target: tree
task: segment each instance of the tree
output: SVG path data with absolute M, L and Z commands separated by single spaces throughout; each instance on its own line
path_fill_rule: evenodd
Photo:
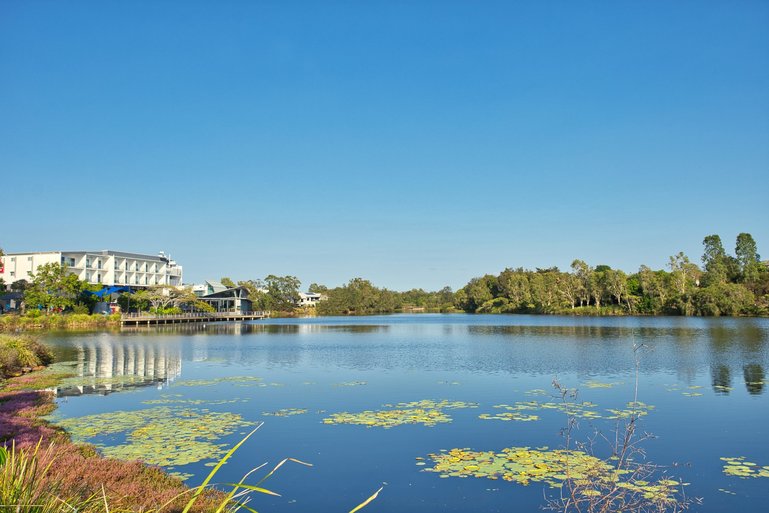
M 28 281 L 24 279 L 21 279 L 14 282 L 10 285 L 11 290 L 15 292 L 24 292 L 29 285 Z
M 581 285 L 579 299 L 580 306 L 586 306 L 589 304 L 590 296 L 590 277 L 592 270 L 587 263 L 576 258 L 571 264 L 571 268 L 574 274 L 579 280 Z
M 299 299 L 299 288 L 301 284 L 300 280 L 293 276 L 282 276 L 268 275 L 264 280 L 268 295 L 272 298 L 275 310 L 289 311 L 293 309 Z
M 691 292 L 695 287 L 700 274 L 700 269 L 694 264 L 690 262 L 688 258 L 682 251 L 677 254 L 670 257 L 669 266 L 671 270 L 673 290 L 675 295 L 674 298 L 674 307 L 685 315 L 691 315 L 693 312 L 691 301 Z
M 221 283 L 228 288 L 236 288 L 237 286 L 233 280 L 228 277 L 222 277 L 220 280 Z
M 29 306 L 36 306 L 48 310 L 63 310 L 74 306 L 77 298 L 87 284 L 79 280 L 76 275 L 68 273 L 66 264 L 49 263 L 38 267 L 35 275 L 30 274 L 31 282 L 24 292 L 24 303 Z
M 714 234 L 705 237 L 703 240 L 704 252 L 702 258 L 705 274 L 703 277 L 703 285 L 726 283 L 728 274 L 727 263 L 727 255 L 724 249 L 719 235 Z
M 752 284 L 758 281 L 759 274 L 761 270 L 760 256 L 757 252 L 757 246 L 751 234 L 747 233 L 741 233 L 737 236 L 735 252 L 736 257 L 742 282 Z
M 502 295 L 508 299 L 512 306 L 512 310 L 526 310 L 531 302 L 531 297 L 528 277 L 522 268 L 514 270 L 507 268 L 498 276 L 498 286 Z

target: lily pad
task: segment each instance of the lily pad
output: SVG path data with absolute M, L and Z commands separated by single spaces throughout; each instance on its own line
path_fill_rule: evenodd
M 208 379 L 186 380 L 179 381 L 172 383 L 172 386 L 177 387 L 202 386 L 210 386 L 222 383 L 233 383 L 241 385 L 246 385 L 257 384 L 263 381 L 263 378 L 250 376 L 231 376 L 227 377 L 223 377 Z
M 299 415 L 307 413 L 308 409 L 290 408 L 284 408 L 279 410 L 270 412 L 262 412 L 262 415 L 267 416 L 285 417 Z
M 581 451 L 573 450 L 540 450 L 527 447 L 511 447 L 498 451 L 475 451 L 465 448 L 457 448 L 435 454 L 429 456 L 435 465 L 422 471 L 439 473 L 441 477 L 473 477 L 514 482 L 525 486 L 533 482 L 545 483 L 553 488 L 558 488 L 568 481 L 572 482 L 582 495 L 591 496 L 603 495 L 601 490 L 613 490 L 623 488 L 635 493 L 643 494 L 662 501 L 671 500 L 679 483 L 671 480 L 661 480 L 654 483 L 633 479 L 631 470 L 618 470 L 612 465 L 600 459 Z
M 328 417 L 323 419 L 323 424 L 349 424 L 388 428 L 409 424 L 421 424 L 425 426 L 432 427 L 440 423 L 449 423 L 452 419 L 442 410 L 465 408 L 477 408 L 477 403 L 443 400 L 439 401 L 429 400 L 418 401 L 384 405 L 385 410 L 369 410 L 355 413 L 345 412 L 335 413 Z
M 226 412 L 213 412 L 206 409 L 197 409 L 168 406 L 157 406 L 152 408 L 132 411 L 118 411 L 61 420 L 57 423 L 69 432 L 75 441 L 94 443 L 106 456 L 126 460 L 139 460 L 149 464 L 168 467 L 189 464 L 209 459 L 216 460 L 225 454 L 227 445 L 217 443 L 223 438 L 236 432 L 240 427 L 253 425 L 237 414 Z
M 738 457 L 721 457 L 720 459 L 725 462 L 723 469 L 723 471 L 726 475 L 743 478 L 769 478 L 769 466 L 760 466 L 753 462 L 745 461 L 747 457 L 742 456 Z

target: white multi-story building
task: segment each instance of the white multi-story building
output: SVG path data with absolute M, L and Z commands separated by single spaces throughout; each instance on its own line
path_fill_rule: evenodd
M 3 262 L 0 266 L 0 276 L 8 286 L 18 280 L 31 280 L 40 266 L 51 263 L 59 263 L 67 266 L 68 272 L 91 284 L 113 286 L 147 287 L 157 285 L 179 286 L 183 284 L 182 267 L 161 251 L 157 256 L 104 250 L 102 251 L 61 251 L 26 253 L 9 253 L 2 257 Z

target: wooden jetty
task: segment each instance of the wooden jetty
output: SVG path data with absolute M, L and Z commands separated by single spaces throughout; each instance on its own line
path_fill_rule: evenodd
M 237 312 L 189 313 L 164 315 L 160 315 L 143 312 L 141 313 L 130 313 L 121 315 L 121 326 L 151 326 L 175 324 L 217 322 L 228 322 L 258 320 L 268 317 L 269 312 Z

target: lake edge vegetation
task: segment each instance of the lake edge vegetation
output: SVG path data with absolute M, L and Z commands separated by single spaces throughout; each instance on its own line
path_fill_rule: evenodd
M 760 261 L 756 243 L 750 233 L 740 233 L 736 239 L 734 255 L 727 254 L 719 235 L 707 235 L 703 241 L 704 249 L 701 268 L 682 252 L 669 257 L 667 268 L 655 270 L 643 265 L 633 274 L 605 265 L 591 265 L 580 259 L 574 259 L 568 272 L 554 267 L 529 269 L 508 267 L 497 275 L 489 274 L 474 278 L 455 292 L 448 286 L 438 291 L 416 289 L 400 292 L 377 287 L 368 280 L 358 277 L 341 286 L 331 288 L 313 282 L 308 290 L 322 299 L 311 306 L 300 306 L 300 280 L 294 276 L 269 275 L 264 278 L 236 281 L 224 276 L 220 280 L 227 287 L 243 287 L 248 291 L 254 310 L 269 312 L 271 317 L 358 315 L 434 312 L 446 313 L 587 315 L 594 316 L 639 315 L 724 316 L 769 316 L 769 262 Z M 23 292 L 26 313 L 22 315 L 0 315 L 0 330 L 43 329 L 100 329 L 120 326 L 120 315 L 89 315 L 97 301 L 95 293 L 99 287 L 82 282 L 66 272 L 66 267 L 48 263 L 35 277 L 12 284 L 14 291 Z M 161 314 L 172 314 L 190 310 L 209 311 L 210 306 L 197 299 L 190 289 L 169 291 L 160 286 L 121 295 L 118 299 L 123 311 L 145 311 Z

